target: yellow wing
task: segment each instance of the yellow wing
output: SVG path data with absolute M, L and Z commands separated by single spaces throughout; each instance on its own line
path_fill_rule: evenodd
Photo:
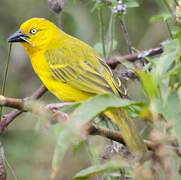
M 46 58 L 50 66 L 50 70 L 52 74 L 52 79 L 57 80 L 72 86 L 73 87 L 82 91 L 84 91 L 88 93 L 97 94 L 108 92 L 112 92 L 116 94 L 121 93 L 118 83 L 115 81 L 111 71 L 107 65 L 106 65 L 92 50 L 91 55 L 89 55 L 90 51 L 86 53 L 84 49 L 76 47 L 77 55 L 76 57 L 72 56 L 75 54 L 74 49 L 70 49 L 67 54 L 67 49 L 61 48 L 63 49 L 56 49 L 48 50 L 45 52 Z

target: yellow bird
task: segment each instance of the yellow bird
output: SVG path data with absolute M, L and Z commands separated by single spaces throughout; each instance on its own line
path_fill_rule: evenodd
M 111 92 L 121 97 L 122 95 L 119 84 L 114 78 L 110 69 L 95 51 L 87 44 L 67 34 L 61 30 L 53 23 L 43 18 L 32 18 L 21 25 L 18 31 L 9 37 L 8 42 L 21 42 L 29 56 L 33 67 L 35 71 L 48 90 L 53 93 L 56 97 L 62 101 L 82 101 L 102 93 Z M 133 121 L 128 116 L 126 111 L 122 109 L 112 109 L 103 113 L 107 116 L 119 127 L 123 135 L 124 140 L 131 152 L 141 157 L 143 157 L 146 153 L 146 148 L 137 130 Z

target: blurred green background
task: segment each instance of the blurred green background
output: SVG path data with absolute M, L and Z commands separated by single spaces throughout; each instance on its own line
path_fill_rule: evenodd
M 38 118 L 30 113 L 26 113 L 17 118 L 8 128 L 1 137 L 1 140 L 4 146 L 6 158 L 18 179 L 23 180 L 43 180 L 47 179 L 50 172 L 51 162 L 55 144 L 55 139 L 50 127 L 46 125 L 38 129 L 37 126 Z M 43 17 L 48 19 L 57 24 L 60 17 L 49 9 L 47 0 L 1 0 L 0 4 L 0 83 L 2 84 L 3 73 L 7 56 L 8 44 L 7 39 L 12 33 L 16 31 L 23 22 L 32 17 Z M 126 17 L 126 22 L 133 46 L 140 50 L 144 50 L 158 46 L 160 42 L 161 42 L 169 38 L 168 33 L 165 23 L 159 22 L 152 24 L 149 21 L 150 17 L 159 13 L 160 13 L 161 9 L 157 2 L 152 0 L 139 0 L 140 7 L 128 9 Z M 71 0 L 67 0 L 61 14 L 62 22 L 62 27 L 64 31 L 84 41 L 93 46 L 100 41 L 99 26 L 97 11 L 91 12 L 95 1 L 78 0 L 76 4 Z M 32 68 L 28 58 L 23 48 L 20 44 L 13 44 L 9 69 L 6 91 L 6 96 L 20 98 L 25 97 L 30 95 L 42 84 L 35 74 Z M 71 177 L 83 167 L 87 167 L 90 162 L 88 158 L 83 158 L 82 154 L 87 154 L 84 146 L 76 154 L 72 155 L 71 149 L 68 153 L 60 170 L 61 175 L 62 176 L 56 179 L 71 179 Z M 119 21 L 117 18 L 115 30 L 115 38 L 118 43 L 117 49 L 113 52 L 113 56 L 123 55 L 128 54 Z M 58 101 L 49 92 L 41 99 L 47 103 L 52 103 Z M 109 19 L 110 11 L 106 8 L 104 11 L 104 19 L 107 29 Z M 9 168 L 8 168 L 8 180 L 13 180 L 14 178 Z M 4 109 L 4 114 L 10 110 L 8 109 Z M 105 139 L 101 138 L 101 142 Z

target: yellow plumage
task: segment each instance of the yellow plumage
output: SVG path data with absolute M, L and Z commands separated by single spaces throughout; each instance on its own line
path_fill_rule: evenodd
M 49 90 L 51 92 L 62 101 L 76 101 L 85 100 L 91 97 L 102 93 L 111 92 L 117 95 L 122 96 L 118 82 L 114 78 L 110 69 L 101 59 L 99 55 L 87 44 L 63 32 L 55 25 L 49 21 L 42 18 L 32 18 L 21 25 L 19 32 L 21 37 L 19 41 L 14 38 L 15 36 L 10 37 L 9 41 L 12 42 L 23 42 L 22 43 L 30 57 L 33 68 L 41 80 Z M 130 150 L 134 153 L 139 153 L 141 156 L 145 154 L 146 150 L 145 146 L 141 139 L 133 121 L 127 115 L 126 111 L 118 109 L 115 109 L 104 112 L 112 121 L 118 125 L 123 134 L 123 137 Z

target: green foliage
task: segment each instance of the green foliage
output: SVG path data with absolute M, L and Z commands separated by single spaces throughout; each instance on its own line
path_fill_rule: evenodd
M 171 20 L 172 19 L 172 15 L 171 17 L 170 13 L 163 13 L 158 15 L 157 15 L 150 18 L 150 22 L 153 23 L 157 22 L 158 21 L 162 21 Z
M 124 167 L 128 167 L 128 164 L 127 163 L 122 161 L 120 159 L 118 160 L 113 160 L 102 165 L 95 165 L 88 168 L 84 169 L 79 172 L 74 176 L 73 180 L 85 180 L 92 176 L 93 176 L 100 173 L 107 172 L 107 171 L 110 172 L 110 170 L 119 170 L 119 169 Z
M 139 3 L 137 1 L 133 0 L 125 0 L 124 2 L 127 7 L 128 8 L 132 8 L 139 7 Z
M 90 99 L 84 102 L 78 102 L 61 110 L 69 113 L 71 118 L 69 123 L 59 123 L 49 128 L 44 128 L 46 132 L 41 131 L 41 139 L 29 132 L 25 128 L 32 128 L 35 117 L 26 116 L 21 119 L 20 124 L 15 124 L 12 128 L 16 127 L 15 132 L 15 136 L 8 135 L 9 132 L 2 137 L 7 155 L 10 155 L 10 163 L 14 164 L 15 173 L 27 180 L 27 174 L 31 173 L 29 166 L 32 166 L 32 172 L 36 171 L 36 175 L 30 179 L 41 179 L 39 175 L 42 171 L 42 180 L 49 175 L 47 169 L 50 165 L 50 157 L 56 138 L 56 145 L 53 156 L 51 174 L 51 179 L 56 176 L 62 164 L 66 167 L 62 171 L 69 169 L 67 174 L 71 174 L 68 178 L 61 175 L 61 179 L 71 179 L 74 174 L 74 180 L 83 179 L 87 179 L 98 174 L 103 179 L 108 179 L 109 175 L 115 172 L 119 174 L 119 169 L 126 169 L 125 173 L 134 180 L 155 179 L 153 178 L 164 179 L 167 177 L 174 180 L 178 180 L 181 178 L 178 172 L 180 164 L 180 159 L 170 147 L 173 143 L 181 145 L 181 76 L 181 53 L 180 49 L 181 39 L 181 30 L 180 26 L 174 23 L 172 10 L 175 11 L 175 5 L 173 0 L 140 1 L 132 0 L 122 0 L 128 10 L 125 15 L 122 11 L 118 12 L 114 11 L 118 4 L 117 0 L 93 0 L 93 4 L 75 0 L 66 2 L 70 4 L 66 11 L 65 20 L 67 27 L 71 29 L 72 35 L 76 36 L 78 31 L 82 35 L 87 31 L 86 36 L 93 31 L 92 35 L 87 40 L 94 44 L 94 49 L 106 59 L 123 55 L 126 51 L 124 37 L 117 19 L 121 17 L 128 27 L 128 31 L 135 47 L 144 49 L 153 47 L 161 43 L 162 40 L 168 39 L 168 29 L 173 38 L 161 44 L 165 52 L 160 55 L 152 57 L 145 57 L 148 61 L 144 67 L 138 70 L 132 64 L 132 69 L 137 75 L 146 96 L 144 103 L 125 99 L 121 99 L 111 94 L 103 94 Z M 112 159 L 102 162 L 102 155 L 105 147 L 110 141 L 97 140 L 97 136 L 89 145 L 89 151 L 84 157 L 82 152 L 88 146 L 84 139 L 86 135 L 81 129 L 84 124 L 93 120 L 98 126 L 106 127 L 107 124 L 102 119 L 97 117 L 105 110 L 120 107 L 126 109 L 130 117 L 137 119 L 136 123 L 143 133 L 143 138 L 148 139 L 157 145 L 154 153 L 154 158 L 151 157 L 140 165 L 138 162 L 130 163 L 126 155 L 125 159 L 120 158 Z M 51 19 L 55 19 L 55 14 L 50 14 L 48 17 L 46 5 L 42 9 L 44 1 L 34 9 L 35 0 L 32 3 L 33 11 L 26 11 L 27 4 L 22 8 L 18 5 L 23 3 L 23 1 L 17 1 L 20 3 L 8 1 L 3 1 L 1 11 L 5 10 L 5 18 L 1 20 L 5 28 L 5 19 L 14 19 L 14 29 L 17 28 L 17 23 L 20 18 L 27 19 L 34 14 L 39 17 L 40 8 L 42 12 L 41 16 L 46 16 Z M 22 61 L 14 61 L 13 72 L 12 76 L 19 76 L 19 82 L 24 81 L 21 90 L 17 90 L 20 85 L 11 78 L 10 82 L 14 84 L 10 91 L 20 91 L 21 97 L 23 93 L 27 95 L 29 93 L 26 82 L 32 77 L 32 73 L 22 74 L 26 66 L 22 64 L 22 69 L 18 69 Z M 81 22 L 76 21 L 72 24 L 68 15 L 73 19 L 78 19 L 71 10 L 77 11 L 76 7 L 80 7 L 80 16 L 91 22 L 86 25 Z M 79 164 L 73 165 L 65 166 L 65 162 L 78 155 L 84 158 L 79 160 Z M 71 157 L 67 157 L 66 153 L 70 147 L 73 152 Z M 13 23 L 11 22 L 7 25 L 9 36 Z M 154 24 L 157 21 L 168 24 L 162 26 Z M 84 160 L 90 163 L 83 166 L 79 166 Z M 34 89 L 38 86 L 38 82 L 34 84 L 30 83 Z M 6 43 L 2 40 L 6 38 L 0 37 L 1 45 Z M 21 52 L 17 48 L 14 53 L 16 55 Z M 98 26 L 92 24 L 99 24 L 100 32 L 98 36 Z M 130 90 L 141 92 L 135 87 Z M 72 166 L 76 166 L 79 168 L 72 171 Z M 21 135 L 19 128 L 25 129 Z M 153 25 L 149 25 L 147 21 L 148 18 Z M 49 102 L 53 102 L 52 98 L 47 98 Z M 8 15 L 9 10 L 12 10 L 12 15 Z M 120 152 L 118 149 L 112 149 L 112 151 Z M 158 15 L 153 15 L 153 12 L 158 12 Z M 29 121 L 25 122 L 23 121 L 29 117 Z M 46 133 L 52 131 L 51 130 L 55 132 L 51 134 Z M 34 168 L 34 159 L 37 165 Z M 99 21 L 96 14 L 99 13 Z M 43 121 L 40 125 L 48 122 Z M 29 6 L 31 1 L 27 1 Z M 84 31 L 79 31 L 83 27 Z M 43 130 L 39 127 L 38 131 Z M 145 128 L 148 132 L 144 132 Z M 155 1 L 158 6 L 155 6 Z M 84 36 L 79 36 L 83 39 Z M 121 151 L 121 156 L 124 152 Z M 129 84 L 131 80 L 126 83 Z M 17 9 L 19 10 L 17 15 Z M 49 155 L 47 160 L 47 154 Z M 153 24 L 155 25 L 155 30 Z
M 114 95 L 109 93 L 110 94 L 102 94 L 97 96 L 93 98 L 91 98 L 79 105 L 73 113 L 70 121 L 68 125 L 62 129 L 59 133 L 53 159 L 52 165 L 52 169 L 53 177 L 55 172 L 55 175 L 61 162 L 64 154 L 71 143 L 72 144 L 78 138 L 80 138 L 80 129 L 82 125 L 90 121 L 100 114 L 104 111 L 108 109 L 116 108 L 120 107 L 125 108 L 129 106 L 130 107 L 136 105 L 141 105 L 143 104 L 139 102 L 135 102 L 127 99 L 121 99 L 118 97 Z

